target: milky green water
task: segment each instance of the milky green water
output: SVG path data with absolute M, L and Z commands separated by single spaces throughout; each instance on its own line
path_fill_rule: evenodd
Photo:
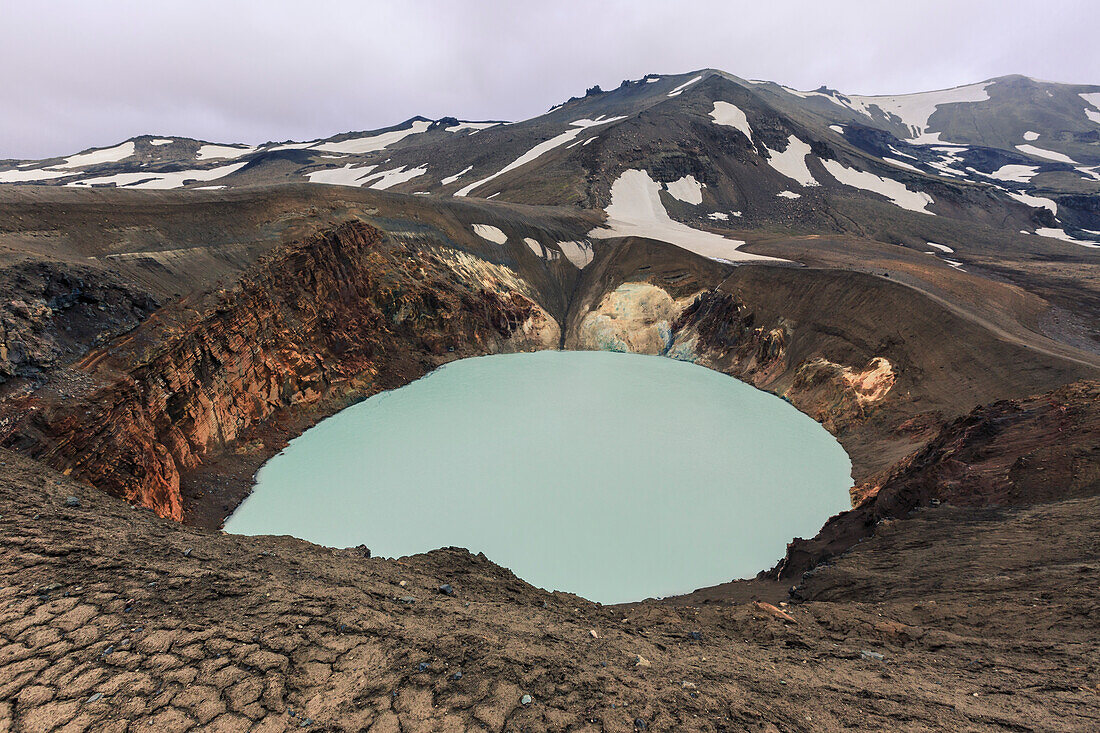
M 327 546 L 367 545 L 376 556 L 400 556 L 456 545 L 483 553 L 534 585 L 611 603 L 675 594 L 753 574 L 776 563 L 793 537 L 814 535 L 827 517 L 848 507 L 851 463 L 832 435 L 783 400 L 704 367 L 660 357 L 602 352 L 541 352 L 473 358 L 454 362 L 401 389 L 380 394 L 323 421 L 293 441 L 259 471 L 254 491 L 226 522 L 226 531 L 242 534 L 288 534 Z

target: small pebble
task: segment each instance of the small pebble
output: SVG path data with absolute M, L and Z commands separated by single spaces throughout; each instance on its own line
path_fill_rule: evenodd
M 103 698 L 103 693 L 97 692 L 90 696 L 87 700 L 88 703 L 93 703 Z
M 530 705 L 533 701 L 532 696 L 528 694 L 524 694 L 520 699 L 521 704 L 525 706 Z
M 81 506 L 81 502 L 79 498 L 75 496 L 70 496 L 65 499 L 65 505 L 68 507 L 77 508 Z

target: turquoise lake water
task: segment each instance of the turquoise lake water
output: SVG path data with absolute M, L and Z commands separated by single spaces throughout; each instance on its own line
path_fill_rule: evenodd
M 364 544 L 377 556 L 396 557 L 454 545 L 482 553 L 538 587 L 572 592 L 606 604 L 676 594 L 754 574 L 776 563 L 794 536 L 812 537 L 829 516 L 848 507 L 851 465 L 846 453 L 828 431 L 781 399 L 704 367 L 660 357 L 603 352 L 549 352 L 471 358 L 454 362 L 398 390 L 382 393 L 326 419 L 293 441 L 259 471 L 254 491 L 226 522 L 225 530 L 237 534 L 286 534 L 336 548 Z

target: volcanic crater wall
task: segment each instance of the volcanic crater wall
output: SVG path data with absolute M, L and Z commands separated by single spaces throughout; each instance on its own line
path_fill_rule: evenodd
M 111 493 L 142 504 L 169 518 L 182 520 L 181 474 L 199 465 L 207 452 L 229 444 L 277 413 L 302 408 L 324 413 L 323 402 L 343 402 L 377 391 L 385 381 L 403 383 L 452 358 L 502 351 L 552 347 L 558 340 L 557 324 L 531 298 L 488 277 L 475 278 L 449 264 L 455 258 L 389 238 L 373 227 L 355 221 L 276 251 L 249 271 L 211 307 L 164 340 L 147 339 L 151 353 L 144 353 L 142 328 L 107 347 L 89 352 L 76 367 L 94 383 L 74 398 L 64 399 L 40 391 L 4 405 L 7 428 L 2 442 Z

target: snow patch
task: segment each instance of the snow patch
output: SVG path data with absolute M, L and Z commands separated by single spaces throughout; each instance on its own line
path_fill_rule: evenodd
M 792 199 L 797 199 L 801 197 L 801 194 L 796 193 L 788 190 L 778 192 L 777 197 Z
M 680 85 L 667 94 L 668 97 L 672 97 L 677 96 L 683 92 L 687 87 L 701 80 L 704 76 L 699 75 Z
M 427 173 L 427 165 L 422 165 L 415 168 L 407 169 L 403 166 L 390 170 L 369 175 L 362 179 L 362 183 L 366 183 L 373 180 L 376 181 L 368 187 L 377 190 L 384 190 L 405 182 Z
M 326 152 L 361 154 L 378 151 L 411 135 L 425 132 L 430 126 L 431 122 L 418 120 L 413 122 L 409 128 L 382 133 L 377 135 L 355 138 L 338 142 L 321 143 L 316 145 L 315 149 Z
M 500 229 L 494 226 L 485 224 L 472 224 L 473 231 L 480 237 L 496 244 L 502 245 L 507 242 L 507 235 Z
M 770 157 L 766 160 L 770 166 L 782 175 L 795 181 L 805 187 L 819 185 L 807 167 L 805 160 L 806 156 L 811 152 L 811 147 L 792 134 L 788 139 L 787 148 L 782 152 L 775 151 L 765 147 Z
M 714 212 L 710 214 L 709 213 L 708 218 L 715 220 L 728 221 L 729 215 L 725 213 L 721 212 Z
M 931 242 L 927 242 L 926 244 L 941 251 L 949 254 L 954 252 L 954 250 L 948 246 Z
M 183 187 L 186 181 L 211 181 L 227 176 L 245 166 L 248 162 L 241 162 L 203 170 L 189 170 L 164 173 L 140 172 L 125 173 L 70 182 L 65 186 L 74 187 L 84 187 L 113 184 L 117 187 L 125 187 L 137 189 L 146 189 L 163 190 Z
M 591 263 L 594 257 L 594 250 L 593 246 L 588 240 L 582 242 L 574 241 L 559 241 L 557 245 L 568 261 L 579 269 L 584 269 L 585 266 Z
M 313 183 L 353 186 L 359 187 L 363 184 L 362 178 L 378 167 L 374 164 L 360 167 L 353 167 L 353 164 L 349 163 L 340 168 L 332 168 L 306 173 L 307 178 Z
M 1092 93 L 1080 93 L 1079 95 L 1084 101 L 1098 110 L 1100 110 L 1100 92 Z M 1100 125 L 1100 111 L 1091 110 L 1085 107 L 1084 111 L 1089 120 Z
M 120 161 L 134 155 L 135 145 L 133 141 L 129 141 L 112 148 L 98 149 L 68 157 L 65 162 L 49 167 L 60 169 L 68 169 Z
M 828 172 L 842 184 L 883 195 L 902 208 L 921 213 L 932 214 L 926 207 L 934 202 L 932 197 L 924 192 L 910 190 L 900 182 L 870 173 L 846 167 L 834 160 L 823 160 L 822 163 Z
M 1068 163 L 1072 165 L 1077 165 L 1076 161 L 1061 153 L 1044 149 L 1028 144 L 1014 146 L 1020 151 L 1031 156 L 1043 158 L 1059 162 Z
M 983 82 L 950 89 L 896 96 L 847 96 L 848 104 L 838 101 L 842 106 L 846 106 L 856 112 L 873 118 L 872 107 L 876 107 L 884 113 L 897 117 L 910 132 L 910 137 L 920 139 L 920 144 L 939 143 L 939 133 L 930 133 L 927 129 L 929 120 L 940 105 L 959 103 L 973 103 L 989 100 L 987 88 L 992 82 Z
M 830 127 L 828 128 L 839 134 L 843 134 L 844 130 L 844 126 L 838 125 L 833 124 L 828 126 Z
M 885 157 L 882 159 L 896 166 L 906 169 L 914 171 L 919 173 L 922 172 L 920 169 L 910 164 L 895 158 Z
M 242 156 L 257 151 L 257 147 L 243 147 L 207 144 L 200 146 L 195 159 L 200 160 L 229 159 L 238 158 Z
M 675 198 L 689 204 L 698 205 L 702 203 L 702 189 L 704 185 L 697 181 L 693 175 L 689 175 L 672 182 L 667 183 L 665 187 L 669 194 Z
M 1036 229 L 1035 234 L 1045 237 L 1057 239 L 1091 248 L 1100 248 L 1100 244 L 1093 242 L 1075 239 L 1063 229 L 1046 227 Z
M 1036 140 L 1040 137 L 1040 133 L 1032 131 L 1027 131 L 1023 133 L 1023 139 L 1030 142 Z
M 445 128 L 446 132 L 456 133 L 465 130 L 471 130 L 471 135 L 475 134 L 480 131 L 502 124 L 499 122 L 459 122 L 458 124 Z
M 310 148 L 316 144 L 316 141 L 309 141 L 311 142 L 291 143 L 283 144 L 270 148 L 270 151 L 297 150 Z M 323 157 L 330 157 L 328 156 L 320 156 Z
M 161 146 L 174 143 L 175 141 L 172 139 L 154 139 L 149 141 L 149 144 L 153 146 Z
M 480 186 L 504 174 L 535 160 L 551 150 L 572 141 L 585 130 L 591 127 L 607 124 L 626 118 L 622 116 L 602 119 L 603 115 L 594 120 L 588 119 L 582 119 L 571 122 L 571 129 L 537 145 L 497 172 L 487 177 L 474 182 L 456 191 L 453 195 L 457 197 L 464 197 Z
M 1005 165 L 990 174 L 984 174 L 991 178 L 1004 181 L 1023 183 L 1029 182 L 1038 172 L 1038 166 L 1014 165 Z
M 1027 205 L 1039 208 L 1047 208 L 1056 216 L 1058 211 L 1056 202 L 1049 198 L 1042 197 L 1021 193 L 1006 191 L 1007 195 L 1016 200 Z
M 23 170 L 14 170 L 0 171 L 0 183 L 16 183 L 49 180 L 67 176 L 77 175 L 80 172 L 72 171 L 53 171 L 41 169 Z
M 717 234 L 691 228 L 670 218 L 660 199 L 661 186 L 643 170 L 631 169 L 622 173 L 612 185 L 612 201 L 606 210 L 608 219 L 604 227 L 595 229 L 589 233 L 589 237 L 604 238 L 636 236 L 662 241 L 708 258 L 727 262 L 752 260 L 771 261 L 776 259 L 737 251 L 744 241 L 728 239 Z M 562 247 L 568 258 L 569 253 Z
M 456 174 L 442 178 L 441 180 L 441 184 L 448 185 L 457 181 L 461 177 L 470 171 L 474 167 L 470 165 Z
M 716 101 L 710 114 L 715 124 L 720 125 L 733 127 L 741 132 L 751 141 L 753 136 L 752 131 L 745 114 L 740 108 L 730 103 L 722 101 Z

